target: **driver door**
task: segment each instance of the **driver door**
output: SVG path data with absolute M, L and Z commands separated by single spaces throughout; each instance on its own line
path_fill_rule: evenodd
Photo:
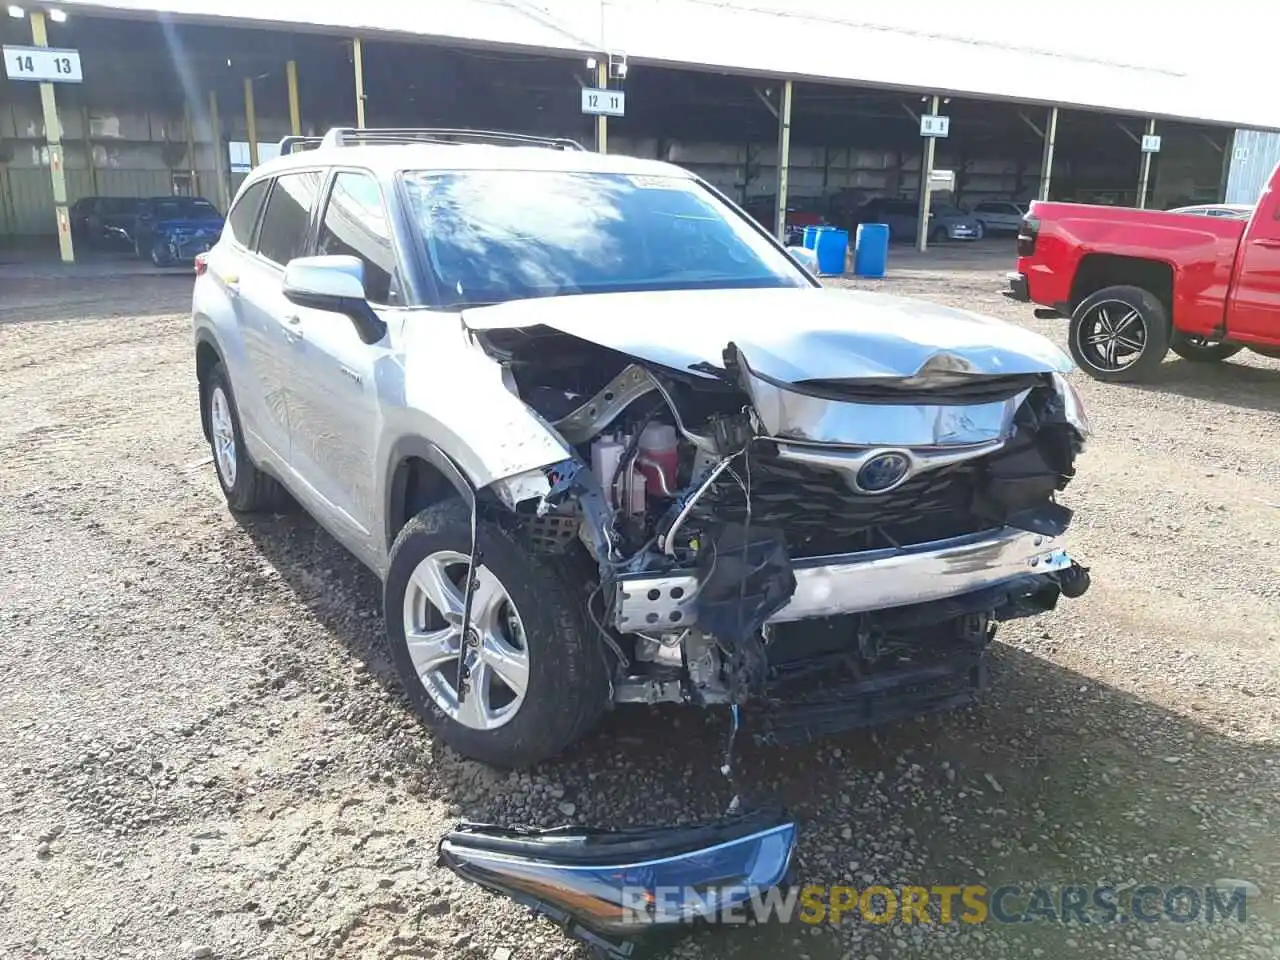
M 331 506 L 334 517 L 358 540 L 365 540 L 376 525 L 379 479 L 376 474 L 376 448 L 384 412 L 380 401 L 378 373 L 390 363 L 387 344 L 364 344 L 350 320 L 337 313 L 294 306 L 299 338 L 293 353 L 294 368 L 289 381 L 290 447 L 295 470 L 302 473 Z M 338 169 L 332 176 L 317 227 L 315 254 L 356 256 L 363 263 L 366 298 L 381 313 L 400 301 L 394 290 L 396 260 L 380 184 L 368 171 Z

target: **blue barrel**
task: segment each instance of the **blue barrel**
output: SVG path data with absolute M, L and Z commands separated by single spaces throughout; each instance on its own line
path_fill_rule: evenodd
M 889 238 L 889 226 L 881 223 L 864 223 L 857 226 L 853 261 L 854 275 L 862 277 L 878 278 L 885 276 Z
M 817 257 L 819 275 L 842 275 L 845 271 L 846 260 L 848 249 L 849 234 L 847 230 L 826 228 L 817 235 L 815 252 Z
M 813 225 L 803 227 L 803 237 L 802 239 L 803 247 L 809 249 L 816 249 L 816 245 L 818 233 L 826 228 L 820 226 Z

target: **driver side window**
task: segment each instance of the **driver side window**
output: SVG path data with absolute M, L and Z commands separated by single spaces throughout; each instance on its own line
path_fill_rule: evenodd
M 394 304 L 399 300 L 393 287 L 396 262 L 380 187 L 372 176 L 362 173 L 342 171 L 335 175 L 318 236 L 317 253 L 323 255 L 352 255 L 363 261 L 366 297 L 374 304 Z

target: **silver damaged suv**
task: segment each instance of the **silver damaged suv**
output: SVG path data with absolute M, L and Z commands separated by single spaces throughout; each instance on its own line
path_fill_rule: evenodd
M 1054 499 L 1069 481 L 1089 428 L 1064 355 L 1041 337 L 1009 324 L 924 302 L 823 286 L 739 208 L 693 174 L 667 163 L 587 152 L 571 142 L 459 131 L 337 129 L 320 140 L 290 139 L 240 187 L 218 244 L 198 261 L 192 313 L 202 425 L 230 508 L 255 512 L 294 499 L 383 581 L 388 651 L 415 709 L 442 740 L 463 754 L 502 767 L 526 766 L 565 750 L 617 703 L 748 704 L 747 722 L 761 739 L 780 743 L 967 703 L 984 684 L 985 649 L 999 620 L 1036 614 L 1085 591 L 1089 577 L 1059 542 L 1072 514 Z

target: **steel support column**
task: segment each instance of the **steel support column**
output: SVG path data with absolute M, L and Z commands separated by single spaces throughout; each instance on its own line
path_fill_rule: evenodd
M 1043 135 L 1043 150 L 1038 195 L 1039 200 L 1049 201 L 1056 139 L 1056 130 L 1058 119 L 1058 107 L 1051 108 L 1046 126 Z
M 775 231 L 779 240 L 785 243 L 786 235 L 786 215 L 788 203 L 791 124 L 793 97 L 793 81 L 785 80 L 780 91 L 778 115 L 777 181 L 775 221 Z
M 200 186 L 195 141 L 195 135 L 193 125 L 194 121 L 190 102 L 184 99 L 184 124 L 186 136 L 186 156 L 190 180 L 190 186 L 193 196 L 200 196 L 202 192 Z
M 356 113 L 357 127 L 361 129 L 365 128 L 366 122 L 365 97 L 365 91 L 363 69 L 363 57 L 362 42 L 360 38 L 353 38 L 353 63 L 356 99 Z
M 927 249 L 927 241 L 931 195 L 930 182 L 933 168 L 936 144 L 936 137 L 924 137 L 924 145 L 920 178 L 918 222 L 917 228 L 916 247 L 921 253 Z M 936 95 L 931 98 L 930 114 L 936 116 L 940 108 L 940 97 Z
M 41 82 L 39 86 L 49 163 L 61 260 L 67 263 L 74 263 L 75 259 L 70 223 L 62 142 L 62 128 L 58 114 L 54 86 L 51 82 Z M 33 41 L 37 47 L 48 47 L 48 42 L 45 15 L 41 12 L 31 12 L 30 19 Z
M 297 64 L 295 60 L 289 60 L 286 64 L 286 71 L 291 132 L 295 136 L 300 136 L 302 132 L 301 125 L 300 107 L 297 70 Z
M 211 90 L 209 94 L 210 129 L 214 167 L 218 190 L 218 197 L 224 214 L 228 212 L 231 201 L 227 168 L 227 153 L 220 122 L 218 100 L 216 91 Z
M 1141 164 L 1137 207 L 1146 208 L 1148 189 L 1149 185 L 1152 153 L 1143 150 Z M 1145 134 L 1150 137 L 1155 134 L 1155 118 L 1150 118 L 1147 123 Z
M 254 99 L 253 80 L 250 76 L 243 79 L 244 97 L 244 105 L 250 164 L 251 169 L 256 168 L 259 163 L 258 145 L 256 131 L 256 117 Z
M 602 114 L 596 115 L 595 126 L 596 152 L 603 154 L 607 153 L 608 117 Z M 607 54 L 597 62 L 597 74 L 596 81 L 598 89 L 606 89 L 608 85 L 608 71 Z

